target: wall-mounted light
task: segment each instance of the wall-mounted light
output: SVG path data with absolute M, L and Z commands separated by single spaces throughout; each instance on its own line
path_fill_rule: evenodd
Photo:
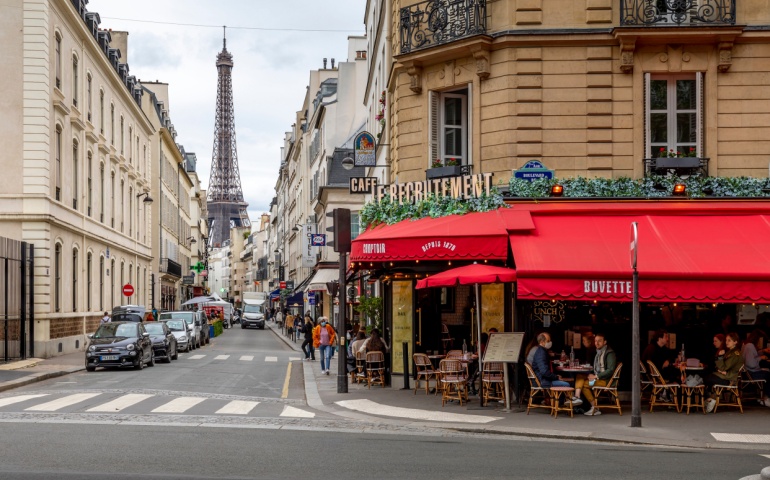
M 149 192 L 144 192 L 137 195 L 135 196 L 138 198 L 144 196 L 143 203 L 148 204 L 149 204 L 153 203 L 153 199 L 149 196 Z
M 189 242 L 191 244 L 197 243 L 197 241 L 194 236 L 192 236 L 188 238 L 187 237 L 186 242 Z
M 686 194 L 686 185 L 681 183 L 676 183 L 673 188 L 672 195 L 677 196 L 685 196 Z
M 560 184 L 555 184 L 551 186 L 550 195 L 552 197 L 559 197 L 563 196 L 564 191 L 564 187 Z

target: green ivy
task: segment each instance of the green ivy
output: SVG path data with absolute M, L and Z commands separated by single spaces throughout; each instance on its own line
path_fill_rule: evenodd
M 559 179 L 538 179 L 531 182 L 513 177 L 509 182 L 509 196 L 520 198 L 545 198 L 550 196 L 551 187 L 556 184 L 561 184 L 564 188 L 564 197 L 577 198 L 621 198 L 625 197 L 642 198 L 651 198 L 670 197 L 675 184 L 682 183 L 686 185 L 686 195 L 690 198 L 702 198 L 707 196 L 719 198 L 732 197 L 770 197 L 770 193 L 762 191 L 770 185 L 768 179 L 748 177 L 705 177 L 698 175 L 693 175 L 686 178 L 674 175 L 653 175 L 635 180 L 624 177 L 613 179 L 580 177 Z
M 454 199 L 450 197 L 430 195 L 426 198 L 418 202 L 400 204 L 394 201 L 387 195 L 379 202 L 369 202 L 361 209 L 360 216 L 362 225 L 367 226 L 382 224 L 393 224 L 406 219 L 418 219 L 427 217 L 436 218 L 454 214 L 462 214 L 474 212 L 484 212 L 497 209 L 506 206 L 502 194 L 496 187 L 492 187 L 488 196 L 485 192 L 480 197 L 467 200 Z

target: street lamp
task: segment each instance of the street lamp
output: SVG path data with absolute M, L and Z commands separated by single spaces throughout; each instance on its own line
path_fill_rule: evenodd
M 186 239 L 186 242 L 189 242 L 191 244 L 197 243 L 197 241 L 194 236 L 191 236 Z
M 153 203 L 153 199 L 149 196 L 149 192 L 144 192 L 137 195 L 135 196 L 138 198 L 144 196 L 143 203 L 148 204 L 149 204 Z

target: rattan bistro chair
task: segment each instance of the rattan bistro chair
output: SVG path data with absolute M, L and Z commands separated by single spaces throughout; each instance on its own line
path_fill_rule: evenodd
M 651 398 L 653 387 L 653 382 L 651 379 L 643 362 L 639 360 L 640 370 L 641 383 L 640 388 L 640 401 L 644 403 L 645 397 L 649 400 Z
M 544 408 L 551 412 L 552 410 L 551 405 L 546 400 L 550 400 L 550 394 L 549 389 L 542 386 L 532 367 L 529 363 L 525 362 L 525 367 L 530 389 L 527 407 L 527 416 L 531 408 Z
M 618 392 L 618 384 L 623 363 L 618 363 L 609 381 L 606 386 L 592 386 L 591 389 L 595 398 L 595 408 L 606 408 L 617 409 L 618 413 L 622 416 L 622 412 Z M 608 399 L 610 403 L 600 404 L 600 400 L 606 398 Z
M 467 400 L 467 380 L 466 369 L 459 360 L 451 359 L 444 359 L 440 361 L 439 371 L 440 369 L 440 381 L 443 385 L 442 400 L 442 408 L 447 401 L 457 399 L 462 407 L 463 399 Z
M 355 383 L 367 383 L 366 364 L 366 353 L 358 351 L 355 354 L 355 364 L 356 368 L 355 373 Z
M 714 385 L 713 387 L 716 403 L 713 411 L 715 414 L 720 406 L 729 406 L 738 407 L 742 415 L 743 412 L 740 384 L 740 376 L 737 380 L 731 381 L 729 385 Z
M 667 383 L 660 373 L 655 365 L 651 361 L 647 361 L 648 373 L 653 383 L 653 388 L 650 400 L 650 412 L 652 412 L 655 406 L 674 406 L 679 413 L 681 410 L 678 400 L 680 384 Z M 659 395 L 663 393 L 667 391 L 672 400 L 666 402 L 659 399 Z
M 482 381 L 482 405 L 486 405 L 489 400 L 500 400 L 504 399 L 504 372 L 505 364 L 501 362 L 484 362 L 482 366 L 481 383 Z
M 383 352 L 366 352 L 366 371 L 368 388 L 370 389 L 373 384 L 385 387 L 384 382 L 385 361 Z
M 425 389 L 426 395 L 430 393 L 429 389 L 431 380 L 433 380 L 438 388 L 438 371 L 435 370 L 432 363 L 427 355 L 423 353 L 415 353 L 413 356 L 416 372 L 416 376 L 414 394 L 416 395 L 421 380 L 425 382 Z
M 742 400 L 748 400 L 755 399 L 760 401 L 764 401 L 764 391 L 765 379 L 754 379 L 749 371 L 743 366 L 740 370 L 740 388 Z

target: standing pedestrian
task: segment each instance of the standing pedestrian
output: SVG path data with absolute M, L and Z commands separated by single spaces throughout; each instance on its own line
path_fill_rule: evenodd
M 324 316 L 321 316 L 319 325 L 313 330 L 313 343 L 315 347 L 320 349 L 322 374 L 330 375 L 330 370 L 329 372 L 332 351 L 336 340 L 336 336 L 334 330 L 328 322 L 328 318 Z
M 294 317 L 290 312 L 289 314 L 288 310 L 284 312 L 285 316 L 285 322 L 284 320 L 285 325 L 285 329 L 286 335 L 290 338 L 292 338 L 293 330 Z
M 104 316 L 101 320 L 101 323 L 107 323 L 111 321 L 111 319 L 107 311 L 104 312 Z
M 296 342 L 296 341 L 299 337 L 303 327 L 303 322 L 302 318 L 299 314 L 294 317 L 293 326 L 293 341 Z
M 313 322 L 308 312 L 305 316 L 305 323 L 302 328 L 302 332 L 304 336 L 304 340 L 302 344 L 302 349 L 305 354 L 305 361 L 315 361 L 315 352 L 313 342 Z
M 275 314 L 274 317 L 276 323 L 282 330 L 283 328 L 283 318 L 282 313 L 279 309 Z

